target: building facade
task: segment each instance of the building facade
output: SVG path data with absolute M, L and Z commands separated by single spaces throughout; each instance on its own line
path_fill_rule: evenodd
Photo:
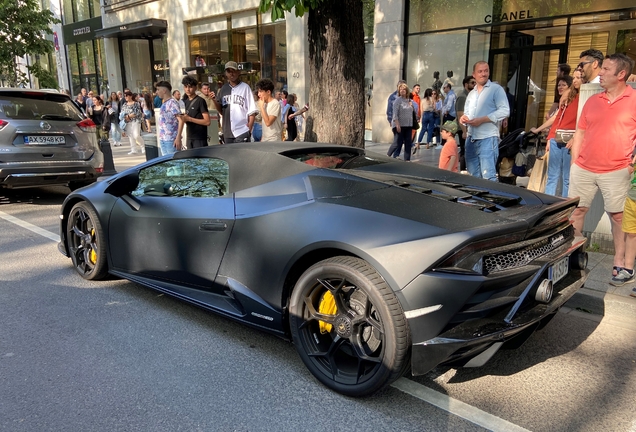
M 491 80 L 498 82 L 507 89 L 511 103 L 510 127 L 527 129 L 540 125 L 553 100 L 556 83 L 556 68 L 559 63 L 568 63 L 574 68 L 578 65 L 580 52 L 594 47 L 606 54 L 623 52 L 636 60 L 636 4 L 630 0 L 548 2 L 541 0 L 446 0 L 441 3 L 424 0 L 405 0 L 402 11 L 390 10 L 391 0 L 377 0 L 376 5 L 376 25 L 374 75 L 374 99 L 379 99 L 373 105 L 373 140 L 388 143 L 393 137 L 386 118 L 386 100 L 400 78 L 405 78 L 410 86 L 419 83 L 424 88 L 430 87 L 434 81 L 433 74 L 438 70 L 442 81 L 448 78 L 454 85 L 461 87 L 462 78 L 472 73 L 472 67 L 476 61 L 487 60 L 491 68 Z M 399 71 L 388 65 L 401 64 Z

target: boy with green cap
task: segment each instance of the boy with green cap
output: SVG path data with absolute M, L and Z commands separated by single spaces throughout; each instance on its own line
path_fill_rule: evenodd
M 459 160 L 458 147 L 455 138 L 458 129 L 457 122 L 449 120 L 445 122 L 441 128 L 441 137 L 445 142 L 440 155 L 439 168 L 455 172 L 458 172 Z

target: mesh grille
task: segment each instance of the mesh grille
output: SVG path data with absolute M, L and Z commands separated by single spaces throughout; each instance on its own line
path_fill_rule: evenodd
M 561 245 L 574 236 L 573 226 L 569 226 L 560 232 L 533 244 L 522 248 L 498 254 L 484 256 L 484 268 L 487 274 L 491 273 L 515 268 L 525 266 L 537 258 L 547 254 Z

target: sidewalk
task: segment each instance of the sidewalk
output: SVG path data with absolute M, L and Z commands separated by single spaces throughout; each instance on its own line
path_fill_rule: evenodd
M 589 262 L 588 267 L 590 274 L 585 286 L 567 303 L 568 307 L 600 315 L 604 315 L 609 312 L 632 317 L 636 317 L 636 298 L 629 296 L 636 283 L 627 284 L 622 287 L 615 287 L 609 284 L 611 277 L 614 256 L 597 252 L 589 252 Z M 130 148 L 128 140 L 123 138 L 121 147 L 111 147 L 116 170 L 119 172 L 145 161 L 146 157 L 140 154 L 128 155 Z M 437 167 L 441 150 L 432 148 L 427 150 L 424 146 L 410 160 L 414 163 L 419 163 Z M 364 144 L 367 150 L 386 155 L 390 144 L 368 142 Z

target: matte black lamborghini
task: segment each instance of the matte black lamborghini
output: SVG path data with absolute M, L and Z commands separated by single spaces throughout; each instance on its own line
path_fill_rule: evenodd
M 61 208 L 60 251 L 71 259 L 74 267 L 85 279 L 101 279 L 111 274 L 169 294 L 244 323 L 292 340 L 308 369 L 325 385 L 344 394 L 356 396 L 371 394 L 389 384 L 410 369 L 417 376 L 439 365 L 482 366 L 503 344 L 518 346 L 547 322 L 587 279 L 585 239 L 576 238 L 568 217 L 578 202 L 420 165 L 401 162 L 356 148 L 298 143 L 259 143 L 217 146 L 181 152 L 147 162 L 106 180 L 71 193 Z

